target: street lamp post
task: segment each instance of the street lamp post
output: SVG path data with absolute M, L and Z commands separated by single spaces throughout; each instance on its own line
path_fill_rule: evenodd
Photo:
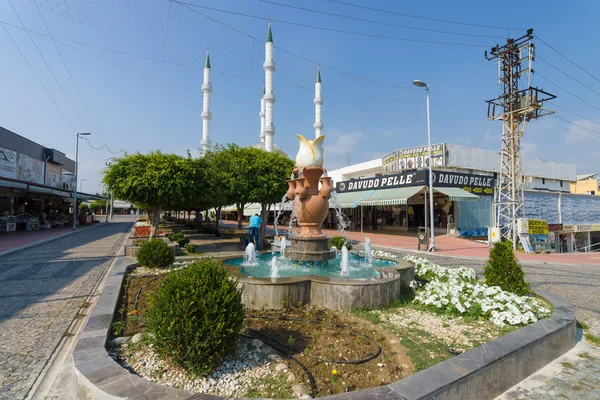
M 435 252 L 434 216 L 433 184 L 432 165 L 433 162 L 431 144 L 430 117 L 430 92 L 429 87 L 426 83 L 419 80 L 414 80 L 413 84 L 418 87 L 422 87 L 426 89 L 427 120 L 428 139 L 429 157 L 429 188 L 430 228 L 431 231 L 430 236 L 430 243 L 428 251 Z
M 79 132 L 75 135 L 77 136 L 76 145 L 76 160 L 75 169 L 74 184 L 74 188 L 73 215 L 73 230 L 77 229 L 76 228 L 77 211 L 77 189 L 78 167 L 78 149 L 79 137 L 82 136 L 87 136 L 91 134 L 88 132 Z

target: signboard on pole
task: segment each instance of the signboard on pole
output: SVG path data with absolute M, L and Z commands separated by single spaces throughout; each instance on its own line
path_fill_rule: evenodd
M 17 152 L 1 147 L 0 148 L 0 177 L 3 177 L 15 179 L 17 178 Z

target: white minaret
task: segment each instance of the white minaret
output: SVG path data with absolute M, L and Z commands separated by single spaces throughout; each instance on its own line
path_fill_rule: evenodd
M 322 108 L 323 100 L 321 95 L 322 93 L 321 82 L 320 69 L 318 68 L 317 72 L 317 76 L 315 86 L 315 96 L 314 100 L 315 108 L 315 121 L 314 125 L 315 131 L 315 139 L 322 135 L 323 124 L 322 119 Z
M 265 44 L 265 53 L 266 51 L 265 61 L 263 65 L 265 72 L 265 94 L 262 96 L 265 103 L 265 127 L 264 131 L 265 139 L 265 149 L 268 153 L 273 151 L 273 136 L 275 133 L 275 128 L 273 124 L 273 105 L 275 101 L 275 96 L 273 90 L 273 74 L 276 68 L 275 62 L 273 60 L 273 42 L 270 22 L 269 24 L 267 40 Z
M 203 128 L 201 144 L 202 154 L 206 153 L 212 146 L 212 143 L 210 139 L 210 122 L 212 118 L 212 114 L 210 111 L 210 96 L 213 90 L 213 87 L 210 81 L 211 69 L 209 55 L 207 50 L 204 72 L 204 82 L 202 86 L 203 98 L 203 111 L 201 115 L 203 122 Z
M 265 94 L 265 88 L 263 84 L 263 88 L 261 100 L 261 110 L 259 114 L 260 115 L 261 123 L 260 139 L 261 143 L 266 141 L 265 140 L 265 98 L 264 100 Z

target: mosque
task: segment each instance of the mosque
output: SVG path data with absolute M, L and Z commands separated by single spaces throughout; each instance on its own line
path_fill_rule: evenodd
M 273 55 L 273 37 L 270 23 L 269 22 L 267 37 L 265 44 L 265 61 L 262 66 L 265 72 L 265 82 L 262 92 L 260 114 L 260 141 L 251 147 L 262 149 L 268 152 L 278 152 L 285 154 L 274 142 L 275 129 L 274 122 L 274 104 L 276 99 L 273 84 L 273 78 L 276 67 Z M 211 69 L 209 53 L 207 51 L 204 69 L 204 82 L 202 86 L 203 98 L 203 111 L 201 115 L 203 121 L 203 125 L 201 145 L 201 150 L 203 154 L 212 147 L 212 142 L 210 138 L 210 122 L 212 118 L 212 114 L 210 111 L 210 98 L 213 88 L 211 81 Z M 320 71 L 318 68 L 315 86 L 315 95 L 314 99 L 315 109 L 315 121 L 314 125 L 316 138 L 322 135 L 323 126 L 322 117 L 322 107 L 323 101 L 322 97 L 321 78 Z

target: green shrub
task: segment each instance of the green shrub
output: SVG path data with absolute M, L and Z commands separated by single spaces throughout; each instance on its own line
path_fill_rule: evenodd
M 346 238 L 342 236 L 335 236 L 330 239 L 330 246 L 334 246 L 339 250 L 341 250 L 343 245 L 346 240 Z M 352 245 L 349 241 L 346 241 L 346 246 L 348 250 L 352 250 L 353 246 Z
M 174 256 L 167 244 L 162 239 L 155 239 L 142 243 L 136 255 L 138 264 L 146 267 L 155 268 L 164 268 L 170 266 L 174 261 Z
M 507 291 L 520 295 L 525 295 L 530 293 L 528 282 L 524 280 L 524 272 L 514 253 L 511 241 L 502 241 L 496 242 L 490 251 L 490 256 L 484 270 L 484 275 L 487 286 L 498 286 Z
M 186 252 L 191 253 L 195 253 L 196 251 L 196 245 L 191 243 L 189 243 L 185 245 L 185 248 Z
M 215 259 L 195 260 L 189 267 L 168 276 L 152 301 L 146 315 L 148 330 L 154 334 L 154 347 L 159 354 L 170 357 L 174 362 L 188 371 L 200 375 L 204 375 L 214 370 L 228 353 L 235 349 L 236 338 L 242 327 L 244 319 L 244 309 L 241 299 L 242 289 L 238 289 L 238 281 L 229 277 L 227 270 Z
M 217 232 L 215 225 L 211 224 L 204 224 L 206 225 L 202 225 L 201 232 L 207 234 L 213 234 Z
M 184 248 L 190 241 L 184 234 L 180 232 L 170 234 L 166 237 L 173 242 L 177 242 L 180 248 Z

